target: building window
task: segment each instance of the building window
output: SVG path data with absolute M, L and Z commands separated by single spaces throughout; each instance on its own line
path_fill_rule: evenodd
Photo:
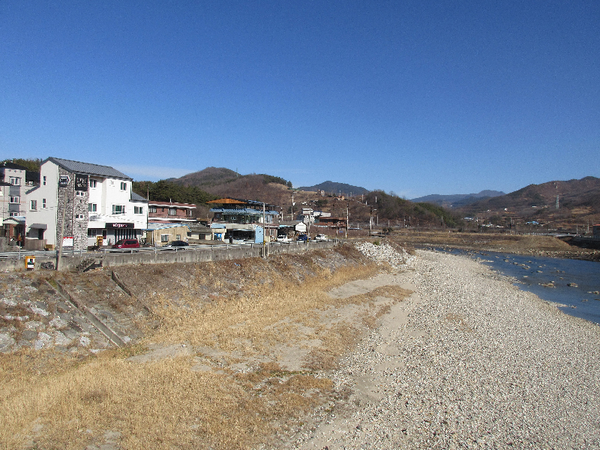
M 20 202 L 20 197 L 18 196 L 11 196 L 9 202 L 15 204 L 21 203 Z
M 85 196 L 86 192 L 82 191 L 76 191 L 76 196 L 83 197 Z
M 16 186 L 22 185 L 21 184 L 21 178 L 19 177 L 10 177 L 9 180 L 10 184 Z
M 10 212 L 10 217 L 14 217 L 19 216 L 19 212 Z
M 179 234 L 176 235 L 176 240 L 181 240 L 181 235 Z
M 97 204 L 93 203 L 89 203 L 88 206 L 88 211 L 91 212 L 97 212 Z
M 143 207 L 134 206 L 134 214 L 143 214 Z
M 177 209 L 175 208 L 169 208 L 168 213 L 169 216 L 176 216 L 177 214 Z
M 31 200 L 30 203 L 30 208 L 32 211 L 36 211 L 37 209 L 37 200 Z
M 91 179 L 90 178 L 89 183 L 90 188 L 96 188 L 97 186 L 97 180 Z
M 169 235 L 167 234 L 162 234 L 161 237 L 161 242 L 168 242 L 169 240 Z
M 154 206 L 149 206 L 149 213 L 155 213 L 157 212 L 157 208 Z
M 43 176 L 43 185 L 45 186 L 47 183 L 47 177 L 45 176 Z
M 125 205 L 112 205 L 112 214 L 118 215 L 119 214 L 125 214 Z
M 123 182 L 121 182 L 120 185 L 120 190 L 122 191 L 126 191 L 127 189 L 127 183 Z
M 76 219 L 79 220 L 83 220 L 84 218 L 84 214 L 76 214 Z
M 42 208 L 45 209 L 47 208 L 47 202 L 45 198 L 43 198 L 42 201 Z

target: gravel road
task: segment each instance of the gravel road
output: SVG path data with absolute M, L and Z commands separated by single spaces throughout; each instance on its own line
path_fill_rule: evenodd
M 335 404 L 317 413 L 285 448 L 330 450 L 345 449 L 559 448 L 600 448 L 600 326 L 566 315 L 530 293 L 520 291 L 511 284 L 511 280 L 466 257 L 425 251 L 419 251 L 408 267 L 394 276 L 394 282 L 410 288 L 415 292 L 410 299 L 400 303 L 385 317 L 381 326 L 365 339 L 357 350 L 343 361 L 342 368 L 333 375 L 338 391 L 349 393 Z

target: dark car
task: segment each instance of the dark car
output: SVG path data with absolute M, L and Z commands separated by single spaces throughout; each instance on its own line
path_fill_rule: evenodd
M 297 237 L 297 241 L 306 241 L 308 240 L 308 236 L 306 234 L 302 234 Z
M 184 249 L 190 245 L 186 242 L 181 240 L 175 240 L 177 241 L 172 241 L 167 245 L 162 248 L 167 249 L 176 249 L 174 250 L 180 249 Z
M 111 247 L 114 249 L 129 249 L 137 248 L 141 247 L 137 239 L 123 239 L 118 241 Z

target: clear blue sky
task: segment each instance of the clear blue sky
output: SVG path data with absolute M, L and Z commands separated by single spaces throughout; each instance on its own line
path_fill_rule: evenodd
M 210 166 L 231 168 L 243 174 L 265 173 L 289 179 L 297 188 L 329 180 L 393 192 L 408 199 L 429 194 L 472 193 L 488 188 L 510 192 L 531 184 L 600 175 L 600 0 L 488 1 L 285 1 L 151 1 L 50 1 L 0 0 L 0 157 L 43 158 L 52 156 L 114 166 L 137 180 L 156 180 L 198 171 Z

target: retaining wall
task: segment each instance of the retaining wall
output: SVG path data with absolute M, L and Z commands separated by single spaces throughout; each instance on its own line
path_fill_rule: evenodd
M 108 252 L 90 252 L 72 255 L 62 255 L 59 269 L 60 271 L 83 270 L 90 266 L 114 267 L 122 265 L 139 264 L 191 263 L 257 257 L 289 253 L 300 253 L 320 249 L 334 248 L 341 241 L 328 241 L 326 242 L 295 242 L 288 244 L 268 244 L 264 246 L 260 244 L 244 245 L 210 246 L 191 248 L 185 250 L 169 251 L 161 250 L 154 251 L 148 250 L 131 253 L 125 252 L 114 253 Z M 8 258 L 0 261 L 0 272 L 17 271 L 26 271 L 24 257 L 28 253 L 22 252 L 21 258 Z M 56 257 L 53 251 L 51 255 L 43 256 L 36 255 L 34 270 L 51 270 L 43 267 L 56 267 Z

